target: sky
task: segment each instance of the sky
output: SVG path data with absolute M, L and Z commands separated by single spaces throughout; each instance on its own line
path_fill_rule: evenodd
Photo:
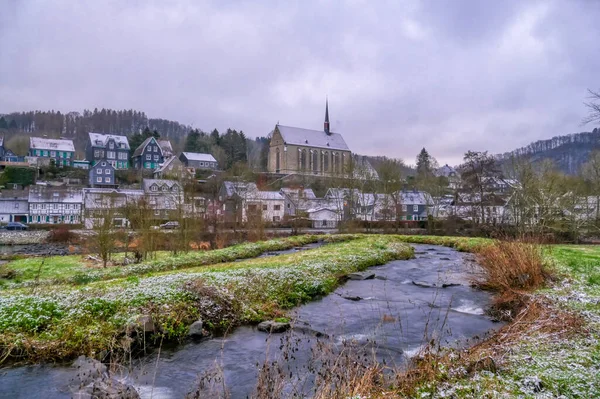
M 265 136 L 278 124 L 322 130 L 325 102 L 328 97 L 332 131 L 342 133 L 353 153 L 401 158 L 411 165 L 423 146 L 441 163 L 458 164 L 467 150 L 505 152 L 537 140 L 594 129 L 580 124 L 586 113 L 587 89 L 599 89 L 600 0 L 494 1 L 468 0 L 301 0 L 297 1 L 171 0 L 0 0 L 0 113 L 31 110 L 81 111 L 87 108 L 138 109 L 150 117 L 174 120 L 204 130 L 233 128 L 244 131 L 249 137 Z

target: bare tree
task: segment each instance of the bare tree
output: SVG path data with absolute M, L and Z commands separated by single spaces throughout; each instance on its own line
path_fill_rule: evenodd
M 595 123 L 600 122 L 600 91 L 594 91 L 588 88 L 588 95 L 589 102 L 585 102 L 584 104 L 588 109 L 588 116 L 582 120 L 583 124 Z

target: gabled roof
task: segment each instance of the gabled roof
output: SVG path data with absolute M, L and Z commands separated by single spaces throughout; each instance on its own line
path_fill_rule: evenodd
M 239 182 L 226 181 L 222 183 L 225 189 L 227 197 L 230 197 L 236 194 L 240 196 L 245 196 L 247 193 L 257 191 L 257 187 L 255 183 Z
M 432 205 L 433 202 L 429 193 L 421 191 L 400 191 L 399 194 L 401 204 L 412 205 Z
M 162 154 L 163 152 L 162 148 L 158 145 L 158 141 L 156 138 L 152 137 L 148 137 L 148 138 L 144 140 L 144 142 L 137 147 L 132 156 L 133 157 L 139 156 L 142 155 L 144 148 L 153 140 L 156 142 Z
M 83 194 L 81 189 L 64 188 L 60 188 L 48 186 L 37 186 L 37 185 L 30 188 L 28 199 L 29 203 L 59 202 L 62 203 L 83 203 Z
M 99 164 L 101 163 L 102 164 L 101 167 L 110 167 L 111 169 L 115 169 L 110 162 L 109 162 L 105 160 L 97 160 L 91 167 L 90 171 Z
M 215 158 L 210 154 L 203 153 L 183 152 L 182 153 L 182 154 L 187 160 L 192 161 L 216 162 L 217 162 Z
M 125 146 L 122 148 L 129 150 L 130 146 L 128 140 L 126 136 L 118 135 L 105 134 L 88 132 L 90 143 L 93 147 L 106 147 L 109 140 L 112 139 L 119 147 L 122 143 Z
M 249 200 L 284 200 L 283 196 L 280 192 L 276 191 L 252 191 L 247 195 L 246 199 Z
M 173 154 L 173 149 L 170 141 L 166 139 L 157 139 L 157 142 L 162 151 L 164 157 L 171 157 Z
M 309 200 L 316 199 L 316 196 L 313 190 L 309 188 L 302 189 L 288 188 L 282 188 L 280 191 L 284 193 L 287 196 L 293 201 L 297 201 L 301 199 Z
M 280 125 L 277 125 L 276 128 L 280 133 L 285 143 L 287 144 L 328 149 L 337 150 L 350 151 L 343 138 L 340 133 L 333 133 L 327 134 L 323 131 L 299 128 Z
M 75 150 L 74 145 L 72 140 L 64 139 L 50 139 L 35 137 L 30 137 L 30 148 L 33 149 L 51 150 L 56 151 L 69 151 L 74 152 Z
M 142 187 L 145 193 L 146 192 L 151 192 L 151 186 L 155 184 L 159 187 L 159 192 L 163 186 L 167 186 L 170 191 L 175 185 L 178 189 L 181 189 L 181 185 L 177 181 L 173 180 L 161 179 L 143 179 Z

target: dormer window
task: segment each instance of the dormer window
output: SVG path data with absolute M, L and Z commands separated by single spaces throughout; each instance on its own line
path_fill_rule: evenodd
M 101 140 L 97 140 L 96 139 L 95 144 L 100 146 L 101 144 L 102 146 L 102 141 Z
M 164 185 L 163 187 L 162 185 L 162 191 L 164 192 L 168 191 L 168 186 Z
M 158 191 L 158 187 L 156 185 L 152 185 L 151 187 L 151 191 L 155 192 Z
M 109 149 L 114 149 L 114 142 L 111 141 L 109 144 Z

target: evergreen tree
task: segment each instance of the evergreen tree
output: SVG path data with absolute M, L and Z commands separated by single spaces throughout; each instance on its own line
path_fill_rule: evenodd
M 9 125 L 9 129 L 18 129 L 17 123 L 16 123 L 15 119 L 12 119 Z
M 416 165 L 417 178 L 426 178 L 432 176 L 434 173 L 434 163 L 435 163 L 433 159 L 424 147 L 417 156 Z
M 5 119 L 4 117 L 0 117 L 0 129 L 8 129 L 8 124 Z

